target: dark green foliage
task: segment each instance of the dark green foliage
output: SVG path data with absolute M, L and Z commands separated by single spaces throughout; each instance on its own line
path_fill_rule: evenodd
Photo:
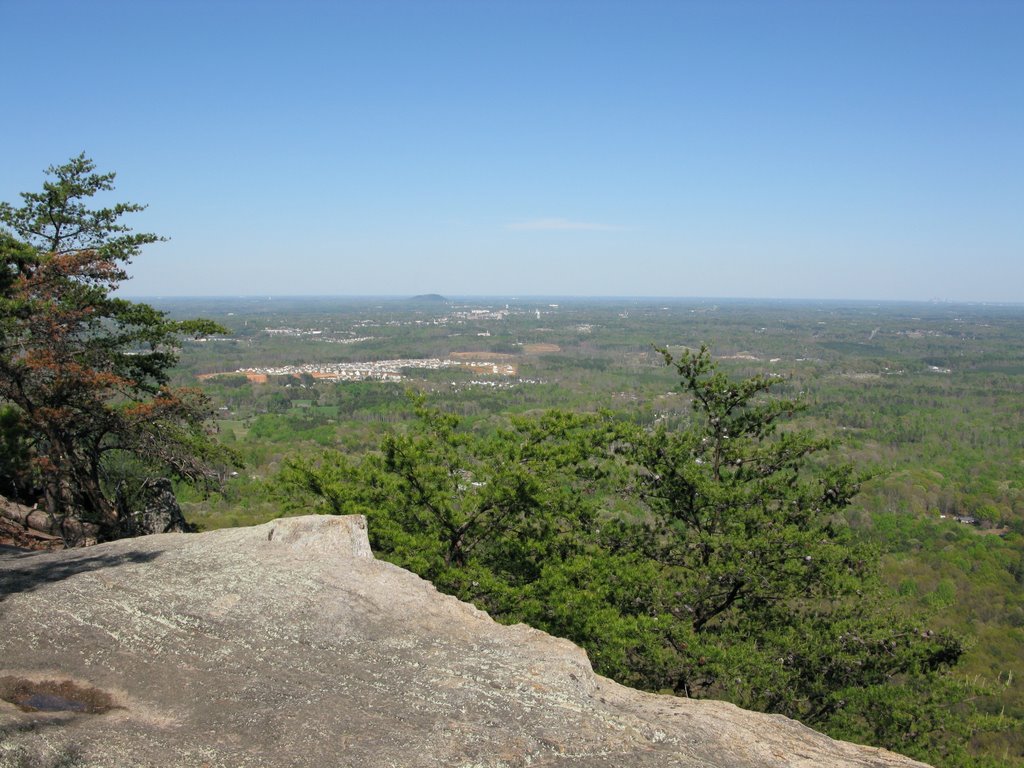
M 14 499 L 22 498 L 31 491 L 32 473 L 30 454 L 30 437 L 21 418 L 19 411 L 14 407 L 0 405 L 0 480 L 4 484 L 0 488 L 0 494 Z
M 634 456 L 640 500 L 646 513 L 633 547 L 658 564 L 659 591 L 653 592 L 649 612 L 672 616 L 667 642 L 680 656 L 670 674 L 653 686 L 692 696 L 725 696 L 747 707 L 782 713 L 825 728 L 836 713 L 852 706 L 849 691 L 873 685 L 891 684 L 904 675 L 928 674 L 955 665 L 963 649 L 953 637 L 928 633 L 890 613 L 876 576 L 876 555 L 853 540 L 839 515 L 858 488 L 851 469 L 843 465 L 813 469 L 810 458 L 830 445 L 802 431 L 779 431 L 779 421 L 799 409 L 797 402 L 765 397 L 782 380 L 764 375 L 737 381 L 720 372 L 704 347 L 698 353 L 684 352 L 677 361 L 664 351 L 666 363 L 676 368 L 696 414 L 692 428 L 671 432 L 661 427 L 637 440 Z
M 42 193 L 22 193 L 23 206 L 17 209 L 5 202 L 0 202 L 0 221 L 38 254 L 60 255 L 90 251 L 95 253 L 98 263 L 125 263 L 140 253 L 142 246 L 163 239 L 151 233 L 135 233 L 120 221 L 122 215 L 144 210 L 145 206 L 122 202 L 108 208 L 89 209 L 86 201 L 99 193 L 113 190 L 115 173 L 96 174 L 94 163 L 82 153 L 62 165 L 48 167 L 47 172 L 53 179 L 44 182 Z
M 355 463 L 339 453 L 327 454 L 318 465 L 296 459 L 287 463 L 279 479 L 290 495 L 295 490 L 311 493 L 333 513 L 362 513 L 371 518 L 371 540 L 376 549 L 464 599 L 478 599 L 499 613 L 510 608 L 503 603 L 507 596 L 538 579 L 545 565 L 581 552 L 595 521 L 595 506 L 589 492 L 601 473 L 593 458 L 615 434 L 607 417 L 550 412 L 538 418 L 514 418 L 509 426 L 485 438 L 460 429 L 458 417 L 428 408 L 421 397 L 413 402 L 417 418 L 410 430 L 386 436 L 379 451 Z

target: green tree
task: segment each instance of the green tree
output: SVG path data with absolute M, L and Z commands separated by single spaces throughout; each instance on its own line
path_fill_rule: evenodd
M 663 351 L 666 363 L 677 368 L 683 390 L 690 396 L 695 420 L 689 429 L 672 431 L 661 427 L 637 437 L 632 457 L 638 470 L 636 490 L 644 512 L 644 524 L 634 528 L 635 546 L 662 566 L 661 578 L 673 583 L 671 594 L 679 596 L 678 604 L 664 606 L 678 621 L 680 637 L 672 642 L 690 647 L 700 636 L 736 630 L 738 623 L 756 622 L 765 629 L 792 615 L 794 601 L 817 601 L 857 590 L 866 565 L 866 555 L 853 546 L 838 523 L 836 513 L 847 505 L 857 486 L 848 467 L 808 477 L 808 458 L 829 444 L 801 431 L 777 432 L 779 420 L 799 408 L 793 401 L 763 397 L 780 379 L 760 375 L 736 382 L 717 369 L 705 347 L 696 353 L 685 352 L 678 361 Z M 715 684 L 718 676 L 710 664 L 688 664 L 663 686 L 685 695 L 700 695 Z
M 152 234 L 133 233 L 120 218 L 143 207 L 130 203 L 95 209 L 87 206 L 90 197 L 113 189 L 114 174 L 94 174 L 94 164 L 83 155 L 47 170 L 50 177 L 41 193 L 24 193 L 22 207 L 0 204 L 0 287 L 0 402 L 8 407 L 6 434 L 22 434 L 33 475 L 41 486 L 46 508 L 54 515 L 100 522 L 107 537 L 125 533 L 125 510 L 116 503 L 119 487 L 124 498 L 124 482 L 156 471 L 197 482 L 215 480 L 218 463 L 231 458 L 211 441 L 205 426 L 212 410 L 199 391 L 168 386 L 168 377 L 183 335 L 223 330 L 206 320 L 172 321 L 151 306 L 114 297 L 113 292 L 128 276 L 124 268 L 143 246 L 161 239 Z M 24 478 L 7 478 L 2 487 L 25 487 Z M 121 470 L 133 465 L 131 478 Z
M 852 537 L 841 515 L 859 487 L 851 467 L 816 461 L 831 443 L 799 429 L 781 429 L 784 420 L 802 408 L 798 402 L 769 395 L 782 378 L 762 375 L 736 381 L 722 372 L 704 347 L 675 359 L 664 350 L 665 363 L 676 368 L 693 408 L 693 426 L 677 432 L 659 428 L 638 438 L 633 452 L 643 524 L 628 528 L 630 545 L 657 564 L 660 589 L 651 591 L 646 612 L 666 616 L 664 641 L 678 658 L 663 667 L 665 676 L 648 683 L 683 695 L 723 697 L 750 708 L 778 712 L 826 729 L 832 725 L 844 734 L 875 734 L 876 742 L 905 748 L 915 739 L 897 730 L 894 708 L 868 702 L 859 691 L 894 685 L 917 693 L 921 707 L 944 671 L 956 663 L 964 649 L 952 635 L 931 632 L 899 611 L 877 579 L 877 553 Z M 907 707 L 905 694 L 898 706 Z
M 386 435 L 378 451 L 357 461 L 333 451 L 316 463 L 300 459 L 288 462 L 279 479 L 286 498 L 317 498 L 325 512 L 366 514 L 370 521 L 371 544 L 382 556 L 416 572 L 463 599 L 476 600 L 498 616 L 516 615 L 512 606 L 524 598 L 523 589 L 538 578 L 549 562 L 560 562 L 582 550 L 592 533 L 597 507 L 593 489 L 602 469 L 594 459 L 613 438 L 616 428 L 605 416 L 550 412 L 534 417 L 513 417 L 507 426 L 485 436 L 464 429 L 459 417 L 429 407 L 421 396 L 413 400 L 416 419 L 406 432 Z

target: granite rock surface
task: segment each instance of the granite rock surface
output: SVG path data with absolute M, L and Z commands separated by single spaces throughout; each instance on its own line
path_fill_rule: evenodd
M 363 518 L 317 516 L 282 519 L 259 526 L 197 534 L 161 534 L 74 550 L 34 553 L 0 547 L 0 764 L 3 768 L 321 766 L 422 768 L 438 766 L 659 766 L 921 766 L 893 753 L 832 740 L 786 718 L 748 712 L 722 702 L 688 700 L 633 691 L 594 674 L 584 652 L 573 644 L 521 625 L 501 626 L 473 607 L 441 594 L 417 576 L 372 557 Z

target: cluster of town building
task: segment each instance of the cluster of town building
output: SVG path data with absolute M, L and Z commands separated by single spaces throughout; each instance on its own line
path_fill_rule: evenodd
M 403 371 L 411 369 L 434 370 L 451 367 L 463 367 L 478 373 L 503 376 L 516 376 L 516 366 L 509 363 L 485 361 L 467 361 L 433 358 L 423 359 L 398 359 L 352 363 L 315 363 L 296 365 L 238 369 L 235 373 L 244 375 L 253 380 L 264 380 L 270 376 L 300 376 L 307 373 L 317 379 L 333 381 L 370 380 L 387 381 L 400 381 L 403 377 Z

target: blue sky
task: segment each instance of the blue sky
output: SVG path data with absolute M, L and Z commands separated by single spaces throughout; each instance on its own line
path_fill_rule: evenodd
M 17 193 L 41 186 L 44 168 L 85 150 L 103 170 L 118 171 L 118 199 L 150 204 L 132 225 L 171 237 L 136 259 L 125 294 L 138 296 L 273 294 L 627 295 L 1024 301 L 1024 2 L 879 0 L 786 2 L 385 0 L 371 2 L 180 0 L 0 0 L 5 117 L 0 123 L 0 199 L 17 203 Z

